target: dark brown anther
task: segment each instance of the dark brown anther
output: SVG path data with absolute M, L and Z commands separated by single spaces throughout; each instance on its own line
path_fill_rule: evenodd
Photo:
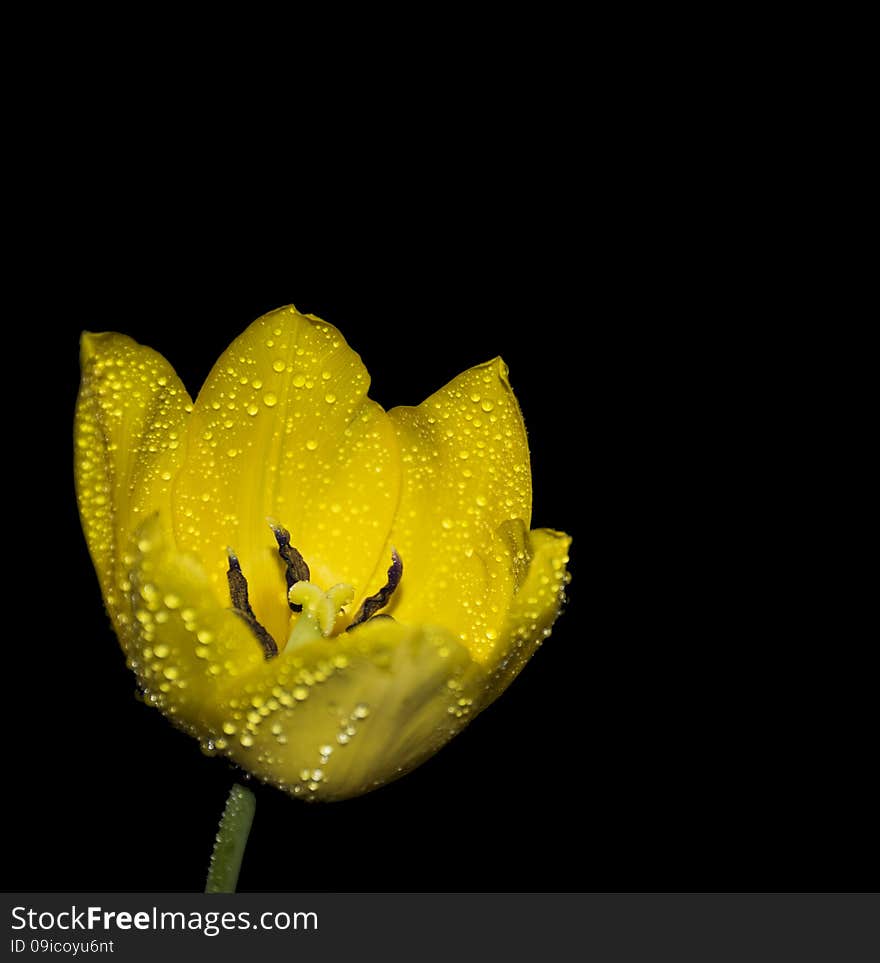
M 248 626 L 262 646 L 267 661 L 278 654 L 278 646 L 274 639 L 266 629 L 259 623 L 254 614 L 249 601 L 247 581 L 241 570 L 239 560 L 231 549 L 227 549 L 229 561 L 227 577 L 233 610 Z
M 374 617 L 375 613 L 388 604 L 402 577 L 403 571 L 402 559 L 393 547 L 391 551 L 392 563 L 387 572 L 387 583 L 375 594 L 365 599 L 357 613 L 346 631 L 350 631 L 364 622 Z
M 285 574 L 288 593 L 294 584 L 300 581 L 310 581 L 310 568 L 297 549 L 290 544 L 290 533 L 280 525 L 270 520 L 270 526 L 278 544 L 278 552 L 285 564 Z M 303 607 L 288 600 L 289 608 L 295 612 L 301 612 Z

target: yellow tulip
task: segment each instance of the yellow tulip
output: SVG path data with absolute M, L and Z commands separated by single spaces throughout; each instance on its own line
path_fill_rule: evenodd
M 332 325 L 288 306 L 256 320 L 221 356 L 194 404 L 169 363 L 157 353 L 116 332 L 82 335 L 82 379 L 75 421 L 75 472 L 81 519 L 110 618 L 146 698 L 181 728 L 263 780 L 304 798 L 332 800 L 363 794 L 408 772 L 439 749 L 505 689 L 549 632 L 562 603 L 569 536 L 545 529 L 530 531 L 531 483 L 526 431 L 501 359 L 467 370 L 419 406 L 384 410 L 367 396 L 369 377 L 359 357 Z

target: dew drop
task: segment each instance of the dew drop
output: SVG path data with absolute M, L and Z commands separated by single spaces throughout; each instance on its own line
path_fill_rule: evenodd
M 328 392 L 325 396 L 325 402 L 331 404 L 335 403 L 336 399 L 336 395 Z
M 268 407 L 274 407 L 277 403 L 277 396 L 272 393 L 266 393 L 263 399 L 264 404 Z
M 286 364 L 282 359 L 278 359 L 273 362 L 273 370 L 279 373 L 283 372 L 285 370 Z
M 259 408 L 255 405 L 251 404 L 247 409 L 247 414 L 253 417 L 257 415 Z
M 300 388 L 304 386 L 306 382 L 306 377 L 302 374 L 296 374 L 292 379 L 292 383 L 295 387 Z
M 306 443 L 306 448 L 311 451 L 313 451 L 318 448 L 318 443 L 313 439 L 309 439 Z

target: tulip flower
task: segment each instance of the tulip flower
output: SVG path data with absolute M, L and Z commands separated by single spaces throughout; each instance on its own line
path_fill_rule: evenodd
M 397 778 L 431 756 L 501 694 L 546 637 L 561 607 L 570 537 L 547 529 L 530 530 L 531 482 L 526 432 L 505 364 L 499 358 L 466 371 L 420 405 L 385 411 L 367 396 L 370 380 L 361 360 L 332 325 L 289 306 L 257 319 L 221 356 L 194 403 L 165 358 L 119 333 L 82 335 L 82 379 L 75 421 L 75 475 L 82 524 L 110 618 L 146 700 L 211 752 L 224 754 L 255 776 L 304 799 L 337 800 L 362 794 Z

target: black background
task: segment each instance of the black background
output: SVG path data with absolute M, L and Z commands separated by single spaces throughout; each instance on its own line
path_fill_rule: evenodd
M 19 890 L 200 890 L 219 815 L 236 772 L 140 703 L 106 616 L 79 526 L 73 492 L 71 442 L 80 330 L 120 330 L 166 354 L 194 395 L 221 350 L 258 315 L 290 302 L 337 325 L 371 371 L 373 397 L 385 406 L 417 403 L 464 368 L 500 354 L 507 360 L 530 435 L 534 484 L 533 525 L 561 528 L 574 535 L 569 602 L 552 635 L 508 692 L 438 755 L 396 784 L 349 802 L 308 806 L 262 786 L 239 888 L 249 890 L 662 890 L 859 888 L 870 876 L 859 856 L 868 813 L 862 756 L 832 727 L 813 649 L 772 602 L 784 556 L 752 538 L 750 507 L 764 464 L 762 451 L 743 447 L 730 393 L 748 333 L 730 318 L 728 293 L 694 288 L 692 276 L 658 257 L 668 239 L 629 236 L 609 215 L 586 236 L 551 196 L 547 214 L 525 223 L 514 203 L 483 209 L 423 210 L 389 225 L 380 201 L 362 216 L 299 221 L 294 205 L 268 234 L 250 224 L 232 230 L 225 217 L 144 204 L 95 219 L 88 195 L 48 220 L 34 244 L 26 295 L 11 321 L 7 362 L 22 368 L 23 389 L 11 418 L 15 448 L 5 468 L 13 490 L 6 557 L 7 827 L 4 885 Z

